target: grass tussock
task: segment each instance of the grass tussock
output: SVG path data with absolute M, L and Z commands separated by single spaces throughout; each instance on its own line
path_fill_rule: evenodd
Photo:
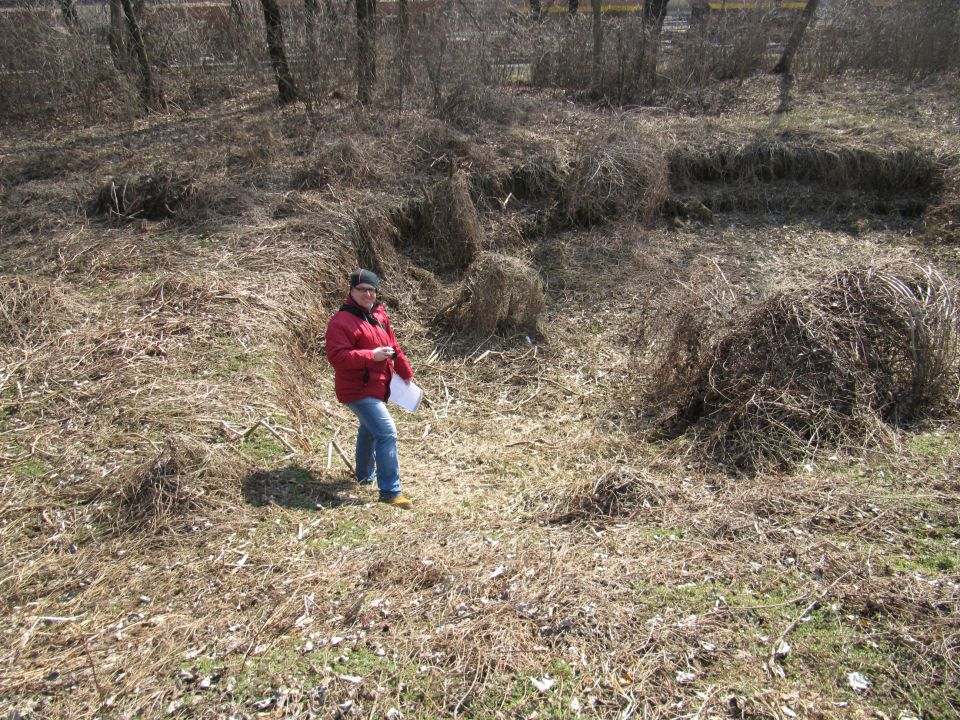
M 636 135 L 637 131 L 624 128 L 591 136 L 577 147 L 564 179 L 562 205 L 565 218 L 570 223 L 589 226 L 627 215 L 634 215 L 641 219 L 648 219 L 658 211 L 668 194 L 669 184 L 666 159 L 659 147 L 647 138 Z
M 857 187 L 880 191 L 914 191 L 929 192 L 937 187 L 940 175 L 936 158 L 932 153 L 915 148 L 877 148 L 848 143 L 830 145 L 770 139 L 710 149 L 687 147 L 676 149 L 669 160 L 671 185 L 682 188 L 694 182 L 761 183 L 783 180 L 822 184 L 834 188 Z
M 670 435 L 689 431 L 704 455 L 740 469 L 787 465 L 824 447 L 869 445 L 879 440 L 890 425 L 906 424 L 925 415 L 954 411 L 959 333 L 957 287 L 932 267 L 907 266 L 899 268 L 870 267 L 842 270 L 820 283 L 780 292 L 712 332 L 703 322 L 704 308 L 682 307 L 675 311 L 678 325 L 656 350 L 652 375 L 663 387 L 653 384 L 647 399 L 664 411 L 658 426 Z
M 923 219 L 923 225 L 926 236 L 937 242 L 954 243 L 960 242 L 960 161 L 947 168 L 944 174 L 943 187 L 939 198 L 932 203 Z
M 448 177 L 427 190 L 422 201 L 409 203 L 394 212 L 400 243 L 415 252 L 428 265 L 441 272 L 462 271 L 476 258 L 482 247 L 483 241 L 478 211 L 471 196 L 471 187 L 466 173 L 454 170 L 451 164 L 451 173 Z
M 540 316 L 546 306 L 543 282 L 536 270 L 519 259 L 496 253 L 484 253 L 468 268 L 457 297 L 442 310 L 438 316 L 440 321 L 468 334 L 480 335 L 521 333 L 532 336 L 537 335 Z

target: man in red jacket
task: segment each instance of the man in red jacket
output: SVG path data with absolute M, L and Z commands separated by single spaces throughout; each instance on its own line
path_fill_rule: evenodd
M 350 274 L 350 293 L 341 308 L 329 321 L 326 332 L 326 351 L 328 360 L 335 370 L 335 389 L 338 400 L 352 410 L 360 422 L 356 444 L 356 480 L 367 485 L 377 479 L 380 501 L 405 509 L 411 506 L 411 501 L 401 493 L 396 426 L 386 406 L 392 377 L 395 371 L 408 384 L 413 379 L 413 371 L 393 332 L 385 308 L 378 300 L 379 277 L 370 270 L 360 269 Z

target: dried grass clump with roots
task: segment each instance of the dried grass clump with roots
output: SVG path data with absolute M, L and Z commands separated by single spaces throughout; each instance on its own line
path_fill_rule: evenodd
M 671 487 L 663 487 L 651 473 L 632 467 L 615 467 L 597 478 L 588 478 L 559 497 L 549 511 L 549 523 L 562 524 L 579 521 L 586 522 L 597 522 L 609 519 L 631 517 L 644 508 L 658 507 L 676 500 L 675 490 Z
M 124 475 L 115 487 L 101 489 L 101 494 L 110 501 L 106 517 L 119 536 L 129 532 L 144 532 L 158 534 L 196 523 L 199 518 L 217 509 L 228 493 L 226 485 L 241 478 L 246 467 L 240 460 L 224 451 L 186 437 L 176 436 L 167 439 L 163 448 L 157 456 Z
M 194 185 L 191 179 L 167 172 L 159 172 L 155 174 L 113 178 L 102 186 L 88 205 L 87 209 L 88 215 L 117 217 L 127 220 L 139 219 L 154 220 L 162 220 L 171 217 L 184 207 L 193 196 L 195 191 Z
M 538 320 L 545 307 L 545 295 L 543 283 L 537 271 L 519 259 L 496 253 L 484 253 L 467 269 L 466 276 L 456 298 L 439 312 L 438 320 L 471 334 L 482 335 L 520 333 L 534 335 L 539 333 Z
M 642 127 L 626 127 L 590 136 L 577 147 L 564 181 L 563 210 L 567 222 L 582 225 L 600 224 L 618 217 L 632 214 L 641 219 L 648 219 L 654 215 L 667 197 L 669 190 L 669 177 L 666 156 L 660 147 L 652 142 L 650 135 L 644 136 Z
M 871 267 L 840 270 L 823 282 L 779 293 L 711 333 L 693 307 L 691 315 L 677 314 L 678 321 L 692 323 L 663 338 L 653 361 L 652 377 L 669 391 L 651 385 L 646 400 L 661 413 L 657 426 L 668 436 L 689 431 L 699 449 L 708 457 L 743 470 L 787 465 L 824 447 L 862 447 L 877 443 L 895 426 L 938 412 L 952 413 L 956 408 L 958 342 L 958 289 L 934 268 L 909 265 L 901 267 Z

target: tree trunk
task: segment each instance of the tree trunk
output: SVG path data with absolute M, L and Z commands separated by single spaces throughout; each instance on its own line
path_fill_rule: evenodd
M 66 25 L 72 29 L 77 29 L 80 24 L 79 16 L 76 9 L 75 0 L 60 0 L 60 5 L 63 18 Z
M 124 71 L 126 67 L 126 48 L 124 28 L 124 12 L 121 0 L 109 0 L 109 19 L 110 21 L 108 38 L 111 56 L 115 68 L 120 71 Z
M 543 13 L 541 0 L 529 0 L 530 11 L 534 18 L 538 20 L 542 18 Z
M 367 105 L 371 101 L 376 78 L 376 7 L 375 0 L 355 0 L 357 21 L 356 29 L 358 41 L 357 74 L 357 100 L 362 105 Z
M 127 29 L 134 53 L 140 70 L 141 82 L 141 94 L 145 104 L 148 108 L 157 109 L 165 105 L 162 91 L 158 84 L 156 83 L 151 70 L 141 27 L 135 10 L 131 0 L 121 0 L 122 6 L 126 19 Z
M 568 0 L 568 12 L 571 17 L 576 15 L 579 5 L 579 0 Z
M 602 18 L 602 0 L 592 0 L 592 31 L 593 37 L 592 60 L 592 87 L 595 95 L 601 96 L 603 92 L 603 41 Z
M 312 43 L 316 29 L 316 19 L 319 13 L 319 6 L 317 0 L 304 0 L 306 30 L 308 39 L 308 43 Z
M 806 30 L 816 12 L 820 0 L 807 0 L 806 6 L 791 34 L 784 49 L 783 53 L 777 64 L 773 68 L 772 73 L 777 74 L 790 74 L 794 56 L 800 45 Z
M 667 12 L 669 0 L 646 0 L 643 8 L 642 23 L 645 36 L 640 67 L 640 79 L 647 92 L 653 91 L 656 83 L 656 71 L 658 63 L 660 42 L 663 26 Z
M 277 82 L 279 103 L 284 104 L 295 102 L 298 98 L 296 87 L 287 61 L 284 44 L 284 39 L 281 15 L 276 0 L 261 0 L 264 15 L 266 38 L 271 62 Z

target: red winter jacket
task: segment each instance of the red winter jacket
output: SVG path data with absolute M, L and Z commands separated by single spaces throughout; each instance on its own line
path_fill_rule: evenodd
M 349 403 L 367 397 L 374 397 L 386 401 L 389 395 L 389 386 L 394 370 L 405 380 L 413 379 L 413 371 L 398 342 L 390 325 L 389 318 L 383 305 L 377 301 L 368 314 L 348 296 L 343 306 L 350 306 L 351 310 L 341 309 L 329 321 L 326 332 L 326 351 L 328 360 L 335 370 L 335 388 L 337 399 L 342 403 Z M 390 346 L 397 352 L 394 359 L 377 362 L 373 360 L 373 350 L 382 346 Z

